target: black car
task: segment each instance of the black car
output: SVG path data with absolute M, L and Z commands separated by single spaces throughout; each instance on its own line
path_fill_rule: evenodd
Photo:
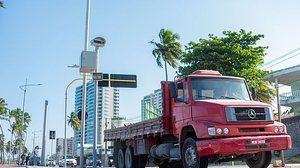
M 86 160 L 86 166 L 93 166 L 93 156 L 89 156 Z M 97 156 L 96 158 L 96 162 L 97 164 L 95 165 L 101 167 L 101 161 Z

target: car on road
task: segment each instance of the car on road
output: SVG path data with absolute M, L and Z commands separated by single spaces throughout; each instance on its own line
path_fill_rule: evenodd
M 46 166 L 56 166 L 56 163 L 54 159 L 47 159 L 46 164 Z
M 67 166 L 76 167 L 77 166 L 77 162 L 74 156 L 70 155 L 67 155 L 66 158 L 66 164 Z M 62 157 L 59 161 L 59 167 L 64 167 L 65 161 L 64 156 L 62 156 Z
M 88 158 L 87 156 L 86 162 L 86 166 L 93 166 L 93 156 L 89 156 Z M 101 161 L 97 156 L 96 158 L 96 166 L 102 167 L 101 166 Z

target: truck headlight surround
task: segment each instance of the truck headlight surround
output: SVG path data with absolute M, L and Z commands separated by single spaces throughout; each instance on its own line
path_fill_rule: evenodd
M 214 127 L 208 127 L 208 134 L 211 136 L 215 136 L 216 135 L 216 131 Z
M 228 128 L 224 128 L 223 130 L 224 134 L 228 134 L 229 133 L 229 129 Z

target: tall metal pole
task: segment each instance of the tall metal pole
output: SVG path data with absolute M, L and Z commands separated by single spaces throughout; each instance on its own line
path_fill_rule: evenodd
M 97 152 L 97 140 L 98 124 L 98 82 L 96 79 L 94 82 L 94 113 L 94 128 L 93 133 L 94 137 L 93 142 L 93 168 L 96 168 L 97 166 L 97 158 L 96 160 Z M 95 72 L 97 72 L 98 68 L 98 59 L 99 53 L 98 51 L 99 47 L 95 47 L 95 52 L 97 53 L 96 62 L 96 67 Z
M 67 86 L 65 92 L 65 115 L 64 119 L 65 117 L 64 136 L 64 145 L 67 146 L 67 136 L 66 132 L 67 124 L 67 113 L 68 105 L 67 107 L 68 103 L 67 105 L 68 95 L 68 90 L 71 85 L 76 81 L 81 80 L 83 80 L 83 78 L 76 78 L 72 80 Z M 66 151 L 64 148 L 64 161 L 65 165 L 64 165 L 66 168 Z M 88 79 L 86 80 L 90 80 L 92 79 Z
M 41 164 L 43 166 L 45 166 L 45 151 L 46 149 L 45 150 L 46 145 L 45 147 L 46 143 L 46 134 L 45 136 L 46 128 L 46 124 L 47 112 L 48 100 L 45 100 L 45 103 L 44 116 L 43 132 L 42 148 Z M 35 133 L 34 134 L 35 136 Z
M 19 146 L 19 159 L 21 159 L 21 153 L 23 153 L 23 130 L 22 130 L 24 127 L 24 121 L 25 105 L 25 100 L 26 96 L 27 86 L 38 86 L 43 84 L 29 84 L 27 83 L 27 79 L 26 77 L 25 85 L 22 85 L 18 87 L 24 92 L 23 99 L 22 111 L 21 126 L 22 129 L 20 129 L 20 134 L 21 142 Z M 24 143 L 25 145 L 25 140 Z M 24 86 L 24 90 L 23 88 Z
M 104 163 L 105 161 L 104 166 L 108 166 L 108 162 L 107 151 L 108 150 L 107 147 L 107 141 L 105 141 L 105 154 Z M 109 123 L 107 121 L 108 118 L 105 118 L 105 130 L 107 130 L 107 127 Z M 104 130 L 102 133 L 104 134 Z
M 86 102 L 86 77 L 87 79 L 86 73 L 83 73 L 83 78 L 82 95 L 82 103 L 81 120 L 81 132 L 80 149 L 80 168 L 83 168 L 84 164 L 84 146 L 85 128 L 85 120 Z M 85 34 L 85 41 L 84 50 L 86 51 L 88 50 L 89 32 L 89 28 L 90 10 L 90 0 L 87 0 L 86 18 L 86 22 L 85 27 L 86 25 Z
M 25 85 L 25 87 L 23 91 L 24 92 L 23 99 L 22 112 L 21 127 L 20 132 L 20 136 L 21 140 L 19 148 L 19 159 L 21 159 L 21 153 L 23 153 L 23 149 L 22 147 L 23 143 L 22 145 L 23 141 L 22 129 L 24 126 L 24 118 L 25 102 L 26 95 L 27 83 L 27 77 L 26 79 L 24 87 Z
M 280 102 L 279 91 L 279 87 L 278 80 L 279 79 L 275 78 L 275 82 L 276 94 L 277 101 L 278 117 L 278 121 L 281 122 L 281 113 Z M 282 150 L 280 150 L 280 156 L 282 164 L 282 167 L 286 167 L 285 166 L 284 151 Z
M 65 116 L 64 131 L 64 143 L 65 145 L 63 146 L 67 146 L 67 139 L 66 134 L 67 120 L 67 95 L 68 87 L 71 85 L 68 85 L 65 91 Z M 64 167 L 66 168 L 66 150 L 65 147 L 63 153 L 64 151 Z

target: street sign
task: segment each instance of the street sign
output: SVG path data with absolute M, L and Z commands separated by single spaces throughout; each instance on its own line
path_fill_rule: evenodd
M 109 87 L 109 74 L 105 73 L 103 74 L 102 75 L 102 80 L 99 80 L 98 82 L 98 86 L 101 87 Z
M 101 73 L 93 73 L 92 75 L 94 76 L 92 77 L 94 81 L 97 80 L 102 80 L 103 78 L 103 74 Z
M 110 74 L 110 86 L 113 87 L 118 87 L 133 88 L 137 88 L 137 77 L 136 75 L 120 74 Z
M 55 131 L 50 131 L 49 134 L 49 139 L 53 139 L 51 140 L 55 139 Z

